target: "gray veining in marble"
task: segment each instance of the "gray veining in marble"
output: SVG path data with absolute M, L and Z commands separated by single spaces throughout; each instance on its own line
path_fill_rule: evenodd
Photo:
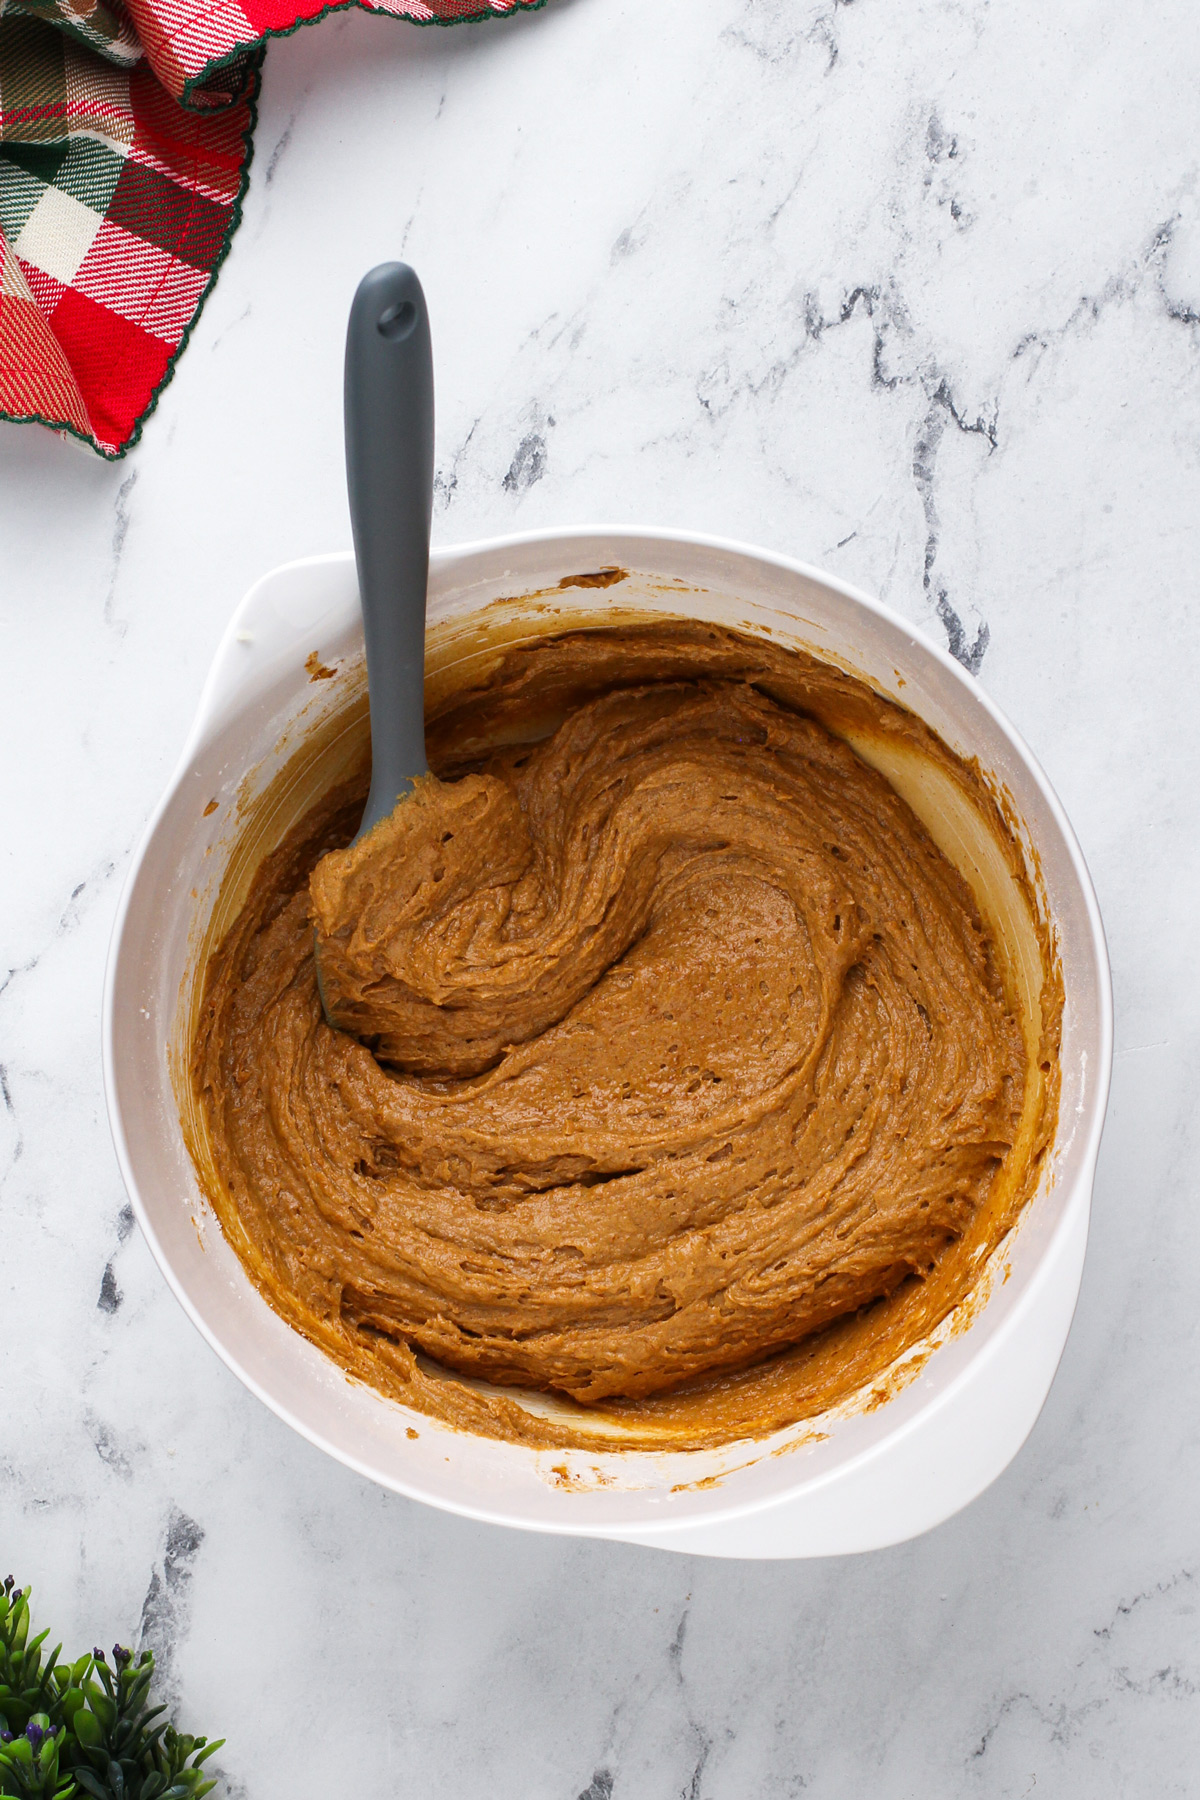
M 271 47 L 247 217 L 213 299 L 139 449 L 112 468 L 34 428 L 0 427 L 4 834 L 0 851 L 0 1559 L 35 1585 L 42 1619 L 78 1645 L 142 1636 L 188 1726 L 227 1734 L 225 1791 L 237 1800 L 353 1794 L 400 1800 L 692 1800 L 1195 1795 L 1200 1727 L 1200 1211 L 1198 1187 L 1200 782 L 1200 393 L 1199 36 L 1192 7 L 1102 0 L 552 0 L 544 13 L 449 33 L 343 16 Z M 1118 1013 L 1116 1074 L 1079 1315 L 1045 1413 L 1019 1459 L 978 1503 L 921 1541 L 859 1559 L 808 1564 L 723 1564 L 469 1525 L 375 1490 L 299 1441 L 238 1386 L 185 1321 L 133 1226 L 107 1136 L 97 1026 L 106 941 L 129 854 L 175 759 L 219 632 L 244 587 L 278 561 L 347 544 L 339 420 L 341 333 L 353 284 L 369 263 L 402 252 L 419 266 L 433 307 L 439 378 L 439 539 L 604 518 L 711 530 L 802 556 L 862 585 L 950 646 L 1022 728 L 1063 796 L 1093 869 L 1111 941 Z

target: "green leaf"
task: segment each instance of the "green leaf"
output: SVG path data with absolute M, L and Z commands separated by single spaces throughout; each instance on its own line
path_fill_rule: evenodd
M 86 1681 L 83 1685 L 91 1709 L 107 1733 L 111 1732 L 116 1722 L 117 1712 L 115 1705 L 93 1681 Z
M 96 1747 L 102 1742 L 104 1734 L 101 1723 L 94 1713 L 85 1709 L 81 1706 L 72 1717 L 71 1726 L 74 1734 L 80 1743 L 90 1748 Z

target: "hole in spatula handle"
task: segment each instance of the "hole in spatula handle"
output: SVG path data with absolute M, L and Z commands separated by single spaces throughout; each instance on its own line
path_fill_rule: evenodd
M 400 341 L 410 334 L 417 320 L 417 308 L 412 300 L 404 300 L 384 310 L 377 322 L 377 328 L 380 334 L 391 341 Z

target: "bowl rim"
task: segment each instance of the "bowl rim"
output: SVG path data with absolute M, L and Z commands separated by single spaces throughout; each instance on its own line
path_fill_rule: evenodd
M 871 595 L 815 564 L 715 534 L 622 524 L 580 524 L 506 533 L 430 549 L 431 575 L 501 552 L 587 540 L 620 540 L 663 549 L 682 547 L 742 559 L 828 589 L 902 633 L 946 672 L 1007 741 L 1038 790 L 1065 849 L 1084 908 L 1096 982 L 1098 1064 L 1088 1083 L 1086 1128 L 1073 1185 L 1011 1310 L 944 1384 L 887 1430 L 829 1467 L 782 1485 L 779 1490 L 657 1520 L 538 1519 L 448 1496 L 381 1470 L 368 1458 L 331 1441 L 250 1373 L 190 1295 L 159 1237 L 141 1192 L 124 1127 L 114 1040 L 117 977 L 128 916 L 147 854 L 192 762 L 237 685 L 227 676 L 227 655 L 254 600 L 266 583 L 305 568 L 354 565 L 353 551 L 342 550 L 290 559 L 261 574 L 240 597 L 218 642 L 181 752 L 131 856 L 114 918 L 107 954 L 102 1003 L 102 1061 L 106 1107 L 116 1156 L 133 1209 L 157 1265 L 188 1318 L 237 1379 L 291 1429 L 343 1465 L 394 1492 L 478 1522 L 567 1536 L 662 1537 L 700 1525 L 714 1527 L 773 1509 L 844 1478 L 878 1458 L 948 1404 L 982 1361 L 995 1355 L 1020 1324 L 1040 1280 L 1075 1224 L 1080 1206 L 1087 1210 L 1106 1112 L 1113 1054 L 1113 1009 L 1111 968 L 1097 896 L 1076 835 L 1049 779 L 1021 734 L 978 681 L 924 630 Z

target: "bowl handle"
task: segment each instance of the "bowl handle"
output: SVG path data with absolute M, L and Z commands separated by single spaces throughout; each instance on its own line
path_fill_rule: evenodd
M 354 559 L 350 551 L 301 559 L 278 567 L 259 579 L 244 596 L 223 634 L 201 695 L 188 744 L 190 753 L 233 711 L 244 707 L 255 692 L 270 685 L 286 666 L 314 651 L 320 655 L 357 619 L 359 608 Z

